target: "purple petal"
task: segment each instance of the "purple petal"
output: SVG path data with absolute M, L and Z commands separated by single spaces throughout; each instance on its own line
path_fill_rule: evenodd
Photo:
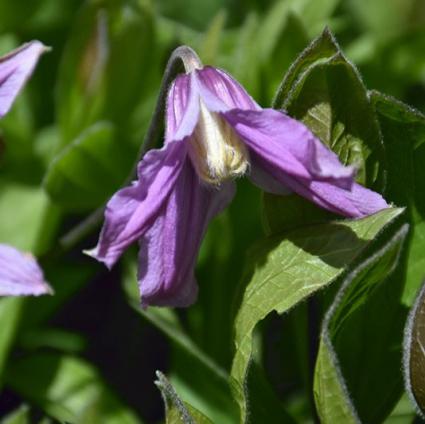
M 52 293 L 52 289 L 44 279 L 43 272 L 32 255 L 24 253 L 9 245 L 0 244 L 0 296 L 38 295 Z
M 111 268 L 128 246 L 139 239 L 149 228 L 160 214 L 163 207 L 181 172 L 187 153 L 186 145 L 182 142 L 170 142 L 160 150 L 152 150 L 148 152 L 138 166 L 138 180 L 130 186 L 120 190 L 111 198 L 106 207 L 105 214 L 105 222 L 101 232 L 98 244 L 94 249 L 86 253 L 104 263 Z
M 208 66 L 194 72 L 196 79 L 198 90 L 203 101 L 211 112 L 224 112 L 228 110 L 236 108 L 244 110 L 260 110 L 260 107 L 237 81 L 224 71 Z
M 142 306 L 154 305 L 159 306 L 172 306 L 183 307 L 192 304 L 196 299 L 198 290 L 194 274 L 194 270 L 199 248 L 210 220 L 224 209 L 233 197 L 235 189 L 233 182 L 226 182 L 220 189 L 200 184 L 199 179 L 188 159 L 172 192 L 155 222 L 140 240 L 139 265 L 139 273 L 138 277 L 142 300 Z
M 172 84 L 168 93 L 166 108 L 166 121 L 165 142 L 182 140 L 193 133 L 195 127 L 198 121 L 199 111 L 199 95 L 193 74 L 180 74 Z
M 285 115 L 273 110 L 266 109 L 262 111 L 245 111 L 234 109 L 223 114 L 225 118 L 238 134 L 246 143 L 250 150 L 260 156 L 268 163 L 272 166 L 279 168 L 299 178 L 311 179 L 312 174 L 310 170 L 306 165 L 307 161 L 298 157 L 300 148 L 295 147 L 298 142 L 305 145 L 305 150 L 309 150 L 306 141 L 303 137 L 307 135 L 302 124 L 299 125 L 303 131 L 292 132 L 293 127 L 285 125 L 293 120 L 287 121 Z
M 41 54 L 48 50 L 40 41 L 33 41 L 23 45 L 10 53 L 0 58 L 0 117 L 2 117 L 8 112 L 16 97 L 32 73 Z
M 280 164 L 290 173 L 303 178 L 313 177 L 317 180 L 330 181 L 343 188 L 349 188 L 353 182 L 354 168 L 343 166 L 335 153 L 330 150 L 319 141 L 304 124 L 278 111 L 271 109 L 264 109 L 260 111 L 247 111 L 235 110 L 225 113 L 225 117 L 237 131 L 243 139 L 247 140 L 252 150 Z
M 254 178 L 253 182 L 259 184 L 265 190 L 275 192 L 276 182 L 280 182 L 285 187 L 307 198 L 322 207 L 345 216 L 354 217 L 361 217 L 378 211 L 388 206 L 382 196 L 355 183 L 353 179 L 353 168 L 342 166 L 335 154 L 322 145 L 303 124 L 275 110 L 266 109 L 262 111 L 245 111 L 237 110 L 229 111 L 223 114 L 239 135 L 246 143 L 250 150 L 251 166 L 257 168 L 256 175 L 260 172 L 262 179 Z M 269 181 L 266 175 L 270 175 Z
M 283 190 L 281 193 L 274 189 L 278 180 L 284 186 L 324 208 L 331 211 L 347 217 L 361 217 L 369 215 L 389 206 L 380 194 L 366 188 L 354 182 L 349 189 L 345 189 L 330 182 L 309 180 L 294 177 L 263 159 L 255 153 L 251 152 L 251 166 L 261 168 L 263 179 L 260 181 L 252 181 L 265 191 L 277 194 L 285 194 Z M 269 174 L 269 179 L 265 176 Z
M 288 195 L 292 193 L 292 191 L 278 180 L 273 177 L 267 170 L 267 169 L 257 163 L 256 156 L 251 154 L 250 161 L 250 169 L 249 178 L 253 184 L 260 188 L 265 192 L 277 195 Z

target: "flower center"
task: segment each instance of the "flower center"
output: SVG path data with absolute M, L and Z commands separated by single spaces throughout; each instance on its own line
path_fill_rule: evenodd
M 214 112 L 210 112 L 200 99 L 200 110 L 199 119 L 192 136 L 190 140 L 190 156 L 197 172 L 200 178 L 208 183 L 217 185 L 228 179 L 241 176 L 245 173 L 249 165 L 249 159 L 248 152 L 245 146 L 233 129 L 220 115 Z

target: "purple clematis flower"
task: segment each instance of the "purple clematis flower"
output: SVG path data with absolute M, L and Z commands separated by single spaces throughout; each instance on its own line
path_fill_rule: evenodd
M 43 272 L 32 255 L 20 251 L 13 247 L 4 244 L 0 244 L 0 296 L 38 295 L 52 293 L 50 286 L 44 279 Z
M 23 253 L 13 247 L 4 244 L 0 244 L 0 296 L 37 295 L 53 292 L 44 280 L 43 274 L 35 259 L 29 254 Z M 4 116 L 10 109 L 17 96 L 32 73 L 41 54 L 48 50 L 40 41 L 33 41 L 23 45 L 17 49 L 4 56 L 0 57 L 0 118 Z
M 8 112 L 17 96 L 32 73 L 41 54 L 49 49 L 38 41 L 32 41 L 23 45 L 4 56 L 0 57 L 0 119 Z
M 355 168 L 341 165 L 337 156 L 320 142 L 305 125 L 277 110 L 261 108 L 233 78 L 222 70 L 206 66 L 178 76 L 169 89 L 167 104 L 165 143 L 161 149 L 149 151 L 138 164 L 138 179 L 130 186 L 118 191 L 108 202 L 105 213 L 105 221 L 98 244 L 89 254 L 111 268 L 129 244 L 138 241 L 140 247 L 138 279 L 142 298 L 142 305 L 188 306 L 196 300 L 197 286 L 194 275 L 194 268 L 199 248 L 210 220 L 227 206 L 235 192 L 235 178 L 247 175 L 255 185 L 267 192 L 282 194 L 294 192 L 331 211 L 347 217 L 363 217 L 387 207 L 386 201 L 378 194 L 361 186 L 354 181 Z

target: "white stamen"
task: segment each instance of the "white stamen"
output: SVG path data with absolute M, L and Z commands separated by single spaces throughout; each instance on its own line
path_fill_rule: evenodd
M 209 183 L 214 184 L 219 184 L 225 180 L 243 175 L 246 171 L 249 165 L 249 159 L 247 150 L 245 146 L 233 129 L 219 114 L 209 111 L 201 99 L 200 106 L 199 120 L 190 141 L 190 153 L 192 161 L 200 178 Z

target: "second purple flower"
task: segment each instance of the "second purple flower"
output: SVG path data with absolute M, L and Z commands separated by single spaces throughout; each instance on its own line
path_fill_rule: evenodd
M 130 186 L 120 190 L 109 200 L 105 213 L 105 221 L 98 244 L 90 254 L 111 268 L 129 245 L 137 240 L 140 246 L 138 279 L 142 297 L 142 305 L 188 306 L 196 300 L 197 288 L 194 272 L 198 251 L 210 220 L 228 205 L 235 193 L 234 179 L 246 175 L 256 185 L 267 192 L 279 194 L 297 193 L 324 208 L 347 217 L 362 217 L 376 212 L 388 206 L 381 195 L 365 188 L 354 181 L 355 168 L 343 166 L 336 155 L 321 143 L 305 125 L 276 110 L 261 108 L 233 78 L 222 70 L 206 66 L 178 76 L 170 88 L 167 101 L 165 142 L 161 149 L 149 151 L 138 164 L 138 179 Z

